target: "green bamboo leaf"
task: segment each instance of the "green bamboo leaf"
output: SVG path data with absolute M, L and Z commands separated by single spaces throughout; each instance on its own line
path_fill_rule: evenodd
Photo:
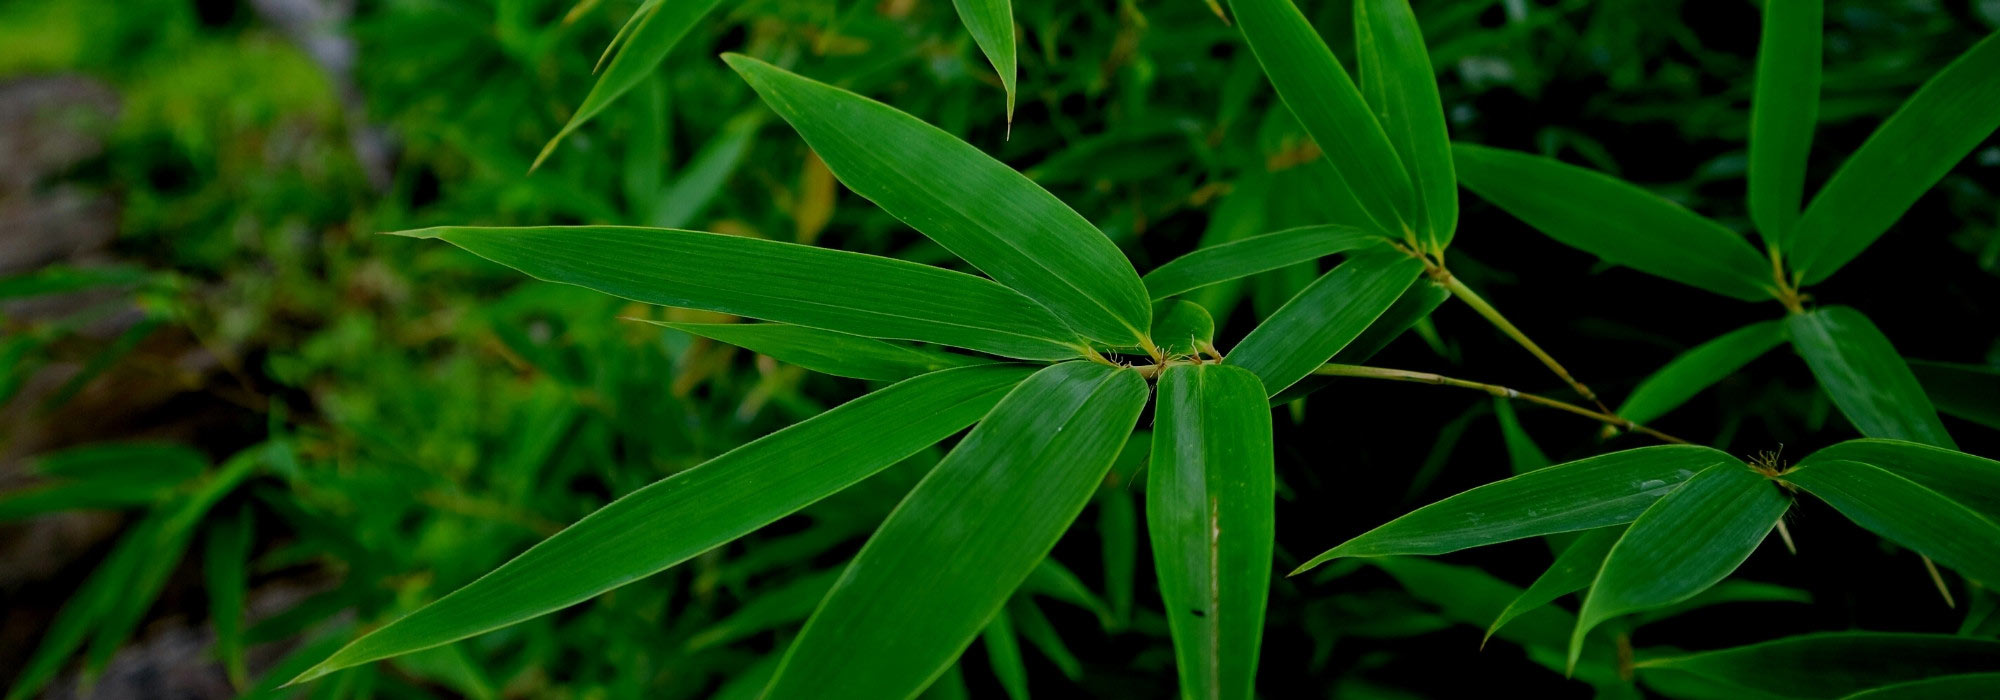
M 684 167 L 675 173 L 674 182 L 660 194 L 647 223 L 659 228 L 680 228 L 690 225 L 716 200 L 731 177 L 738 169 L 768 116 L 764 110 L 756 109 L 739 114 L 726 122 L 714 136 L 696 152 Z
M 1106 629 L 1119 629 L 1130 623 L 1137 578 L 1137 514 L 1133 496 L 1123 481 L 1109 485 L 1100 491 L 1097 529 L 1100 535 L 1107 606 L 1101 621 Z M 1136 432 L 1131 442 L 1151 442 L 1142 432 Z
M 1354 3 L 1358 71 L 1361 75 L 1362 91 L 1414 185 L 1417 219 L 1431 250 L 1442 251 L 1453 238 L 1458 214 L 1458 193 L 1448 132 L 1435 76 L 1423 36 L 1408 0 L 1364 0 Z
M 1773 320 L 1750 325 L 1703 343 L 1677 356 L 1644 380 L 1617 409 L 1617 414 L 1636 423 L 1646 424 L 1677 408 L 1702 390 L 1733 374 L 1753 360 L 1785 341 L 1786 323 Z
M 1904 441 L 1880 439 L 1859 439 L 1839 443 L 1811 454 L 1799 463 L 1801 467 L 1834 460 L 1860 462 L 1876 466 L 1908 479 L 1966 505 L 1994 522 L 2000 522 L 2000 462 L 1948 449 Z
M 538 168 L 554 151 L 560 142 L 654 72 L 675 44 L 718 4 L 721 0 L 651 0 L 640 7 L 621 29 L 606 52 L 616 51 L 602 75 L 568 121 L 540 152 L 530 169 Z
M 249 684 L 243 635 L 248 581 L 248 567 L 252 544 L 252 524 L 249 504 L 244 502 L 232 516 L 220 520 L 209 527 L 204 547 L 204 573 L 209 595 L 210 620 L 215 632 L 215 649 L 223 664 L 232 685 L 239 690 L 247 689 Z
M 1270 410 L 1265 391 L 1255 375 L 1243 369 L 1222 365 L 1173 365 L 1159 377 L 1153 449 L 1146 491 L 1146 516 L 1163 603 L 1174 643 L 1183 698 L 1252 698 L 1271 571 L 1274 536 L 1274 485 Z
M 2000 369 L 1988 366 L 1918 360 L 1908 360 L 1908 365 L 1917 378 L 1924 391 L 1939 411 L 1969 421 L 2000 430 Z
M 1819 497 L 1859 525 L 1988 586 L 2000 584 L 2000 525 L 1954 498 L 1878 466 L 1855 461 L 1817 460 L 1810 464 L 1785 472 L 1780 478 Z
M 1551 462 L 1545 453 L 1520 424 L 1511 399 L 1496 396 L 1493 401 L 1496 419 L 1499 424 L 1513 473 L 1517 475 L 1550 466 Z
M 769 435 L 623 497 L 546 540 L 469 585 L 360 638 L 293 679 L 295 684 L 336 670 L 456 641 L 561 609 L 662 570 L 765 525 L 890 466 L 977 421 L 1027 370 L 1012 366 L 981 366 L 940 371 L 896 384 Z
M 449 227 L 400 232 L 396 235 L 445 240 L 474 253 L 542 280 L 571 284 L 644 303 L 715 311 L 869 337 L 923 341 L 1028 359 L 1051 360 L 1077 357 L 1080 345 L 1045 308 L 1007 288 L 975 276 L 899 260 L 803 245 L 702 232 L 609 226 L 503 228 Z
M 2000 697 L 2000 673 L 1978 673 L 1937 677 L 1884 686 L 1846 696 L 1850 700 L 1956 700 L 1964 698 L 1989 697 Z
M 156 544 L 158 528 L 165 517 L 163 512 L 156 511 L 127 530 L 99 564 L 66 601 L 41 635 L 37 648 L 22 664 L 4 700 L 24 700 L 33 697 L 57 675 L 71 656 L 84 645 L 94 627 L 99 624 L 128 592 L 133 576 Z
M 1077 516 L 1104 477 L 1135 424 L 1148 395 L 1147 383 L 1134 371 L 1097 363 L 1069 362 L 1043 369 L 1017 387 L 907 496 L 862 549 L 787 652 L 765 696 L 769 698 L 906 698 L 915 696 L 948 668 L 994 616 Z
M 1613 616 L 1674 604 L 1699 594 L 1734 571 L 1756 549 L 1792 504 L 1774 482 L 1734 459 L 1702 471 L 1656 502 L 1633 522 L 1607 555 L 1582 606 L 1568 652 L 1573 667 L 1588 631 Z
M 1018 635 L 1025 638 L 1068 678 L 1073 681 L 1081 680 L 1083 673 L 1082 663 L 1069 649 L 1052 623 L 1032 601 L 1017 595 L 1008 605 L 1007 609 Z
M 937 370 L 986 363 L 978 358 L 802 326 L 766 323 L 688 323 L 634 319 L 671 328 L 739 347 L 814 371 L 841 377 L 888 381 L 898 381 Z
M 1677 204 L 1615 178 L 1548 158 L 1460 143 L 1453 146 L 1458 178 L 1466 187 L 1557 241 L 1593 254 L 1609 262 L 1741 300 L 1754 301 L 1772 299 L 1771 266 L 1743 237 Z
M 837 580 L 838 571 L 826 570 L 802 576 L 748 600 L 734 612 L 689 638 L 685 646 L 690 652 L 729 643 L 804 620 L 809 616 Z
M 1006 120 L 1011 124 L 1016 100 L 1016 36 L 1010 0 L 952 0 L 962 23 L 996 71 L 1006 94 Z
M 1879 237 L 1928 190 L 2000 126 L 2000 33 L 1982 40 L 1933 77 L 1893 114 L 1845 161 L 1807 207 L 1787 245 L 1793 269 L 1807 285 L 1821 281 L 1848 262 Z
M 1564 596 L 1589 587 L 1596 577 L 1611 549 L 1627 530 L 1626 526 L 1614 526 L 1590 530 L 1574 540 L 1557 558 L 1554 563 L 1504 609 L 1486 630 L 1482 645 L 1509 622 L 1523 614 L 1536 610 Z
M 1351 556 L 1432 555 L 1547 534 L 1594 529 L 1631 522 L 1663 496 L 1676 490 L 1684 480 L 1716 465 L 1742 466 L 1742 462 L 1716 449 L 1689 445 L 1663 445 L 1628 450 L 1547 467 L 1469 490 L 1417 510 L 1352 539 L 1312 559 L 1294 574 L 1335 558 Z
M 1405 293 L 1423 270 L 1422 262 L 1392 250 L 1351 257 L 1306 287 L 1252 331 L 1228 353 L 1227 362 L 1254 372 L 1273 396 L 1309 374 L 1357 338 Z
M 1145 275 L 1143 281 L 1153 299 L 1162 299 L 1211 285 L 1318 259 L 1325 256 L 1375 245 L 1388 240 L 1378 233 L 1345 225 L 1321 225 L 1303 227 L 1255 236 L 1200 249 L 1170 261 Z
M 1836 632 L 1796 636 L 1745 646 L 1679 656 L 1641 660 L 1635 665 L 1641 670 L 1670 670 L 1688 673 L 1744 691 L 1765 693 L 1788 698 L 1838 698 L 1866 689 L 1957 674 L 1989 672 L 2000 665 L 2000 642 L 1946 635 L 1858 632 Z
M 1027 671 L 1021 655 L 1018 638 L 1014 632 L 1011 615 L 1003 608 L 983 630 L 980 636 L 985 645 L 991 670 L 1011 700 L 1029 700 Z
M 1765 242 L 1775 245 L 1787 239 L 1801 212 L 1808 155 L 1817 123 L 1822 57 L 1822 0 L 1771 0 L 1765 3 L 1751 111 L 1748 170 L 1748 204 L 1751 216 Z
M 1170 356 L 1194 355 L 1201 348 L 1212 347 L 1214 331 L 1214 321 L 1205 308 L 1187 300 L 1167 300 L 1157 305 L 1153 313 L 1154 319 L 1149 335 L 1160 351 Z
M 1946 447 L 1955 447 L 1914 374 L 1881 331 L 1861 312 L 1842 306 L 1828 306 L 1807 313 L 1791 314 L 1787 319 L 1787 331 L 1792 342 L 1834 404 L 1862 434 L 1869 437 L 1892 438 Z
M 1410 178 L 1385 131 L 1340 63 L 1291 0 L 1231 0 L 1230 5 L 1238 24 L 1273 86 L 1375 224 L 1386 234 L 1398 239 L 1415 237 L 1417 202 Z
M 28 469 L 49 481 L 0 493 L 0 523 L 70 510 L 126 508 L 153 503 L 170 496 L 176 488 L 200 476 L 208 464 L 206 457 L 182 445 L 133 442 L 89 445 L 38 455 Z
M 738 54 L 724 57 L 775 112 L 788 120 L 843 184 L 1002 283 L 1036 300 L 1086 338 L 1117 346 L 1140 345 L 1150 324 L 1150 301 L 1132 266 L 1109 238 L 1064 203 L 1016 171 L 957 138 L 893 107 Z

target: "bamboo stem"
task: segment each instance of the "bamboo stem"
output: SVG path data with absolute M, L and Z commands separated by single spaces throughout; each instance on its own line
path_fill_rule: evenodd
M 1314 370 L 1316 375 L 1358 377 L 1450 386 L 1478 390 L 1499 397 L 1519 399 L 1592 419 L 1627 430 L 1642 433 L 1663 441 L 1678 444 L 1691 444 L 1684 440 L 1638 424 L 1611 413 L 1591 409 L 1502 386 L 1452 378 L 1432 373 L 1341 364 L 1326 364 Z
M 1573 377 L 1566 368 L 1529 338 L 1505 317 L 1475 292 L 1440 267 L 1437 276 L 1452 295 L 1458 298 L 1529 352 L 1580 395 L 1594 404 L 1604 414 L 1614 413 L 1601 402 L 1591 389 Z

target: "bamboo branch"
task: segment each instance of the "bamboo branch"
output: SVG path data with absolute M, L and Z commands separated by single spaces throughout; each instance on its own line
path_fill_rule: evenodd
M 1642 433 L 1666 442 L 1684 444 L 1690 442 L 1633 422 L 1611 413 L 1593 410 L 1565 402 L 1501 386 L 1452 378 L 1432 373 L 1341 364 L 1326 364 L 1314 370 L 1316 375 L 1358 377 L 1450 386 L 1478 390 L 1494 396 L 1522 400 L 1586 417 L 1623 429 Z

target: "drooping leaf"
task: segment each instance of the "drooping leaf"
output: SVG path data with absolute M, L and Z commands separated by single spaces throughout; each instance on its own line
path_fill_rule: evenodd
M 768 323 L 687 323 L 638 319 L 736 346 L 814 371 L 844 377 L 889 381 L 898 381 L 937 370 L 986 363 L 978 358 L 802 326 Z
M 1042 304 L 1085 338 L 1117 346 L 1139 345 L 1150 322 L 1150 301 L 1131 264 L 1107 236 L 1061 201 L 1018 172 L 946 132 L 887 105 L 744 56 L 729 54 L 724 58 L 780 116 L 788 120 L 842 183 L 997 280 Z
M 1364 98 L 1394 148 L 1413 185 L 1418 226 L 1431 250 L 1442 251 L 1452 239 L 1458 216 L 1458 191 L 1444 112 L 1425 41 L 1408 0 L 1362 0 L 1353 4 L 1358 66 Z
M 1263 387 L 1254 374 L 1240 368 L 1221 365 L 1173 365 L 1159 378 L 1153 447 L 1146 492 L 1146 514 L 1163 603 L 1173 637 L 1183 698 L 1252 698 L 1271 571 L 1274 536 L 1274 485 L 1270 410 Z
M 1496 418 L 1500 426 L 1503 440 L 1513 473 L 1522 474 L 1549 466 L 1551 461 L 1520 424 L 1511 399 L 1495 397 L 1493 404 Z
M 1908 364 L 1925 392 L 1939 411 L 2000 431 L 2000 369 L 1988 366 L 1918 360 L 1907 360 Z
M 209 596 L 210 620 L 215 633 L 215 649 L 233 686 L 239 689 L 247 689 L 249 680 L 245 656 L 243 633 L 246 608 L 249 560 L 252 544 L 252 524 L 250 507 L 246 502 L 232 515 L 210 526 L 204 546 L 204 576 Z
M 981 632 L 980 637 L 984 643 L 992 671 L 1011 700 L 1029 700 L 1027 672 L 1021 654 L 1018 639 L 1014 631 L 1011 617 L 1003 608 Z
M 619 499 L 532 548 L 478 580 L 351 643 L 293 680 L 298 683 L 344 668 L 452 642 L 558 610 L 662 570 L 758 528 L 855 483 L 964 428 L 984 415 L 1027 371 L 1016 366 L 981 366 L 940 371 L 893 385 L 769 435 Z
M 2000 585 L 2000 524 L 1944 494 L 1878 466 L 1854 461 L 1816 459 L 1810 464 L 1785 472 L 1780 478 L 1815 495 L 1863 527 L 1988 586 Z
M 1663 669 L 1684 672 L 1739 689 L 1791 698 L 1835 698 L 1886 685 L 1959 674 L 1988 672 L 2000 665 L 2000 642 L 1944 635 L 1861 632 L 1835 632 L 1795 636 L 1751 645 L 1672 657 L 1640 660 L 1637 665 L 1640 670 Z
M 1375 245 L 1387 240 L 1381 234 L 1344 225 L 1323 225 L 1305 227 L 1255 236 L 1201 249 L 1175 259 L 1148 273 L 1143 280 L 1153 298 L 1160 299 L 1181 294 L 1210 285 L 1317 259 L 1325 256 Z
M 1956 700 L 1962 698 L 1989 697 L 2000 696 L 2000 673 L 1974 673 L 1931 678 L 1884 686 L 1846 696 L 1850 700 Z
M 1104 626 L 1111 629 L 1121 628 L 1130 623 L 1137 580 L 1137 566 L 1138 514 L 1133 495 L 1124 482 L 1110 484 L 1099 493 L 1097 529 L 1100 535 L 1107 604 Z M 1151 440 L 1142 432 L 1136 432 L 1128 444 Z
M 1073 681 L 1081 679 L 1083 675 L 1082 663 L 1069 649 L 1054 626 L 1035 604 L 1027 599 L 1018 596 L 1008 603 L 1007 609 L 1018 636 L 1024 638 L 1047 658 L 1068 678 Z
M 1831 306 L 1788 316 L 1786 324 L 1790 339 L 1834 404 L 1864 436 L 1905 440 L 1945 447 L 1955 446 L 1911 370 L 1880 330 L 1862 313 L 1844 306 Z
M 1848 262 L 1880 236 L 1927 191 L 2000 126 L 2000 34 L 1989 35 L 1934 76 L 1892 115 L 1841 166 L 1810 202 L 1786 247 L 1791 255 L 1791 266 L 1806 285 L 1821 281 Z
M 1573 541 L 1557 558 L 1551 566 L 1501 612 L 1487 629 L 1482 643 L 1516 617 L 1549 604 L 1566 595 L 1589 587 L 1597 575 L 1613 545 L 1623 536 L 1627 528 L 1623 526 L 1612 526 L 1587 531 Z
M 1187 300 L 1170 300 L 1162 302 L 1155 308 L 1153 325 L 1149 334 L 1160 351 L 1170 356 L 1192 355 L 1203 347 L 1212 347 L 1214 331 L 1214 321 L 1205 308 Z
M 562 140 L 600 113 L 609 105 L 655 72 L 673 46 L 718 4 L 721 0 L 652 0 L 641 6 L 614 39 L 615 54 L 599 79 L 567 122 L 542 150 L 533 164 L 537 167 L 551 155 Z
M 1703 343 L 1677 356 L 1644 380 L 1617 409 L 1617 415 L 1637 423 L 1646 424 L 1675 409 L 1701 391 L 1736 372 L 1753 360 L 1785 341 L 1786 323 L 1774 320 L 1752 324 Z
M 644 303 L 715 311 L 869 337 L 926 341 L 1026 359 L 1054 360 L 1078 356 L 1077 342 L 1046 309 L 1014 291 L 975 276 L 899 260 L 803 245 L 701 232 L 612 226 L 487 228 L 449 227 L 403 232 L 398 235 L 441 239 L 539 279 L 575 285 Z
M 1734 460 L 1703 470 L 1660 499 L 1635 520 L 1609 552 L 1578 615 L 1578 625 L 1571 639 L 1569 655 L 1572 665 L 1578 657 L 1586 634 L 1600 622 L 1618 615 L 1674 604 L 1699 594 L 1734 571 L 1757 548 L 1792 504 L 1775 482 Z
M 1460 493 L 1417 510 L 1345 542 L 1308 562 L 1301 571 L 1335 558 L 1351 556 L 1431 555 L 1546 534 L 1593 529 L 1630 522 L 1693 475 L 1717 465 L 1743 466 L 1739 460 L 1712 448 L 1688 445 L 1663 445 L 1632 449 L 1543 468 Z
M 1414 188 L 1394 146 L 1352 80 L 1292 0 L 1231 0 L 1230 7 L 1245 37 L 1273 86 L 1369 216 L 1385 235 L 1399 239 L 1415 235 L 1417 204 Z
M 1460 143 L 1453 146 L 1458 179 L 1472 191 L 1558 241 L 1623 266 L 1741 300 L 1754 301 L 1771 299 L 1774 281 L 1769 263 L 1739 235 L 1681 206 L 1609 176 L 1539 156 Z
M 1009 393 L 903 501 L 866 544 L 789 649 L 765 696 L 769 698 L 910 698 L 942 674 L 989 622 L 1080 512 L 1112 464 L 1147 399 L 1148 387 L 1136 371 L 1094 363 L 1070 362 L 1043 369 Z
M 1809 152 L 1817 122 L 1822 56 L 1822 0 L 1771 0 L 1765 3 L 1751 112 L 1748 170 L 1748 204 L 1751 216 L 1763 238 L 1770 243 L 1784 242 L 1798 219 L 1803 200 L 1804 180 Z
M 1014 20 L 1010 0 L 952 0 L 958 15 L 977 45 L 996 71 L 1006 94 L 1006 119 L 1011 123 L 1014 111 L 1016 94 L 1016 48 Z
M 1875 439 L 1859 439 L 1839 443 L 1816 452 L 1801 460 L 1799 466 L 1804 467 L 1824 461 L 1854 461 L 1873 465 L 1912 481 L 1969 507 L 1995 522 L 2000 522 L 2000 462 L 1944 448 L 1897 440 Z
M 1422 262 L 1393 250 L 1351 257 L 1309 285 L 1249 333 L 1227 355 L 1227 363 L 1252 371 L 1273 396 L 1307 375 L 1353 341 L 1401 297 L 1423 270 Z

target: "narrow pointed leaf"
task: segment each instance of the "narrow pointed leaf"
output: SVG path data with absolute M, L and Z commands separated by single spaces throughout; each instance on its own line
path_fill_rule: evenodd
M 1862 632 L 1836 632 L 1796 636 L 1728 649 L 1640 661 L 1637 665 L 1640 670 L 1657 669 L 1680 671 L 1738 688 L 1792 698 L 1837 698 L 1871 688 L 1956 674 L 1987 672 L 2000 667 L 2000 642 L 1944 635 Z
M 2000 32 L 1985 38 L 1933 77 L 1870 136 L 1866 142 L 1846 160 L 1813 199 L 1798 224 L 1789 244 L 1792 267 L 1807 285 L 1819 282 L 1848 262 L 1880 236 L 1927 191 L 2000 126 Z
M 1588 632 L 1602 621 L 1621 614 L 1670 605 L 1693 597 L 1727 576 L 1746 560 L 1773 528 L 1792 503 L 1771 480 L 1734 460 L 1707 468 L 1658 501 L 1635 520 L 1609 552 L 1578 615 L 1578 624 L 1571 638 L 1569 656 L 1573 666 Z
M 1150 324 L 1150 301 L 1132 266 L 1107 236 L 1057 198 L 1021 174 L 954 136 L 885 104 L 795 74 L 751 58 L 730 54 L 724 58 L 780 116 L 788 120 L 842 183 L 1003 284 L 1041 303 L 1084 337 L 1112 345 L 1137 345 Z
M 1448 133 L 1437 83 L 1422 34 L 1408 0 L 1360 0 L 1354 4 L 1358 71 L 1362 77 L 1362 92 L 1412 181 L 1421 230 L 1431 250 L 1443 250 L 1453 237 L 1458 213 L 1458 194 Z
M 1794 345 L 1834 404 L 1864 436 L 1914 441 L 1943 447 L 1955 446 L 1909 366 L 1872 321 L 1858 311 L 1844 306 L 1831 306 L 1787 317 L 1787 331 Z
M 1274 474 L 1270 412 L 1261 382 L 1247 370 L 1221 365 L 1175 365 L 1160 376 L 1147 490 L 1146 515 L 1161 593 L 1173 639 L 1183 698 L 1252 698 L 1271 572 L 1274 535 Z
M 1044 308 L 1016 292 L 979 277 L 900 260 L 796 244 L 702 232 L 610 226 L 487 228 L 452 227 L 403 232 L 407 236 L 441 239 L 539 279 L 580 286 L 643 303 L 715 311 L 869 337 L 926 341 L 1026 359 L 1060 360 L 1078 355 L 1077 343 Z
M 1800 214 L 1808 155 L 1817 123 L 1822 57 L 1822 0 L 1771 0 L 1765 3 L 1751 112 L 1748 170 L 1748 204 L 1752 218 L 1764 240 L 1774 243 L 1785 241 Z
M 1854 461 L 1874 465 L 1935 491 L 1980 513 L 1989 520 L 2000 523 L 2000 462 L 1944 448 L 1904 441 L 1880 439 L 1860 439 L 1843 442 L 1813 453 L 1800 462 L 1801 467 L 1834 460 Z
M 1589 587 L 1596 577 L 1613 545 L 1623 536 L 1627 528 L 1623 526 L 1613 526 L 1588 531 L 1573 541 L 1557 558 L 1553 564 L 1503 610 L 1487 629 L 1482 643 L 1515 618 L 1549 604 L 1566 595 Z
M 1153 299 L 1162 299 L 1211 285 L 1318 259 L 1325 256 L 1374 245 L 1387 240 L 1379 233 L 1344 225 L 1322 225 L 1304 227 L 1255 236 L 1197 250 L 1168 262 L 1145 275 L 1143 280 Z
M 1477 194 L 1559 242 L 1593 254 L 1609 262 L 1741 300 L 1755 301 L 1771 299 L 1771 265 L 1741 236 L 1677 204 L 1612 177 L 1547 158 L 1522 153 L 1458 143 L 1453 147 L 1459 180 Z
M 764 323 L 683 323 L 638 319 L 739 347 L 814 371 L 836 376 L 887 381 L 898 381 L 933 371 L 987 362 L 979 358 L 797 325 Z
M 595 512 L 472 583 L 411 614 L 371 632 L 300 675 L 294 682 L 313 679 L 335 670 L 445 644 L 561 609 L 664 569 L 763 526 L 888 467 L 975 422 L 1027 373 L 1023 367 L 984 366 L 948 370 L 914 378 L 855 400 L 636 491 Z
M 1545 453 L 1520 424 L 1511 399 L 1496 397 L 1494 401 L 1494 412 L 1501 429 L 1502 437 L 1513 473 L 1522 474 L 1549 466 L 1551 462 Z
M 246 611 L 249 560 L 252 546 L 252 524 L 250 506 L 246 502 L 231 516 L 220 520 L 209 527 L 204 547 L 204 576 L 209 595 L 210 620 L 215 633 L 215 652 L 220 657 L 231 684 L 238 689 L 247 689 L 249 680 L 245 656 L 245 646 L 243 634 Z
M 1846 696 L 1849 700 L 1956 700 L 1962 698 L 1989 697 L 2000 697 L 2000 673 L 1977 673 L 1937 677 L 1884 686 Z
M 1235 19 L 1273 86 L 1374 223 L 1385 233 L 1398 240 L 1415 233 L 1417 202 L 1411 181 L 1387 134 L 1340 63 L 1292 0 L 1230 0 Z
M 561 141 L 656 71 L 670 50 L 704 17 L 719 4 L 721 0 L 654 0 L 643 5 L 619 32 L 624 41 L 621 46 L 615 37 L 616 52 L 596 83 L 568 121 L 544 148 L 535 161 L 537 167 L 550 156 Z
M 1178 299 L 1162 302 L 1155 308 L 1153 326 L 1148 333 L 1158 349 L 1170 356 L 1194 355 L 1201 347 L 1212 347 L 1214 331 L 1214 321 L 1206 309 L 1192 302 Z
M 1781 478 L 1819 497 L 1859 525 L 1988 586 L 2000 585 L 2000 525 L 1947 495 L 1874 465 L 1854 461 L 1816 460 L 1811 464 L 1785 472 Z
M 1006 117 L 1008 122 L 1012 121 L 1016 95 L 1016 39 L 1011 0 L 953 0 L 958 15 L 977 45 L 996 71 L 1006 94 Z
M 1357 338 L 1403 295 L 1424 269 L 1421 262 L 1395 251 L 1353 256 L 1317 279 L 1254 329 L 1228 353 L 1227 362 L 1254 372 L 1273 396 L 1309 374 Z
M 1300 571 L 1334 558 L 1350 556 L 1432 555 L 1541 535 L 1599 528 L 1631 522 L 1649 507 L 1697 473 L 1717 465 L 1743 466 L 1739 460 L 1712 448 L 1687 445 L 1664 445 L 1633 449 L 1547 467 L 1466 491 L 1415 511 L 1354 538 L 1312 559 Z
M 1397 338 L 1425 319 L 1451 295 L 1446 287 L 1426 278 L 1421 277 L 1406 289 L 1400 297 L 1358 337 L 1334 355 L 1330 362 L 1344 364 L 1364 364 Z
M 1011 700 L 1029 700 L 1027 672 L 1022 658 L 1018 639 L 1014 631 L 1010 615 L 1003 608 L 981 632 L 981 638 L 985 645 L 991 670 Z
M 1018 636 L 1024 638 L 1063 673 L 1065 677 L 1073 681 L 1080 680 L 1083 675 L 1082 663 L 1069 649 L 1054 626 L 1035 604 L 1024 598 L 1016 597 L 1009 604 L 1007 609 Z
M 1939 411 L 2000 431 L 2000 369 L 1988 366 L 1916 360 L 1908 360 L 1908 364 L 1926 393 Z
M 765 696 L 769 698 L 908 698 L 916 695 L 947 669 L 996 614 L 1081 511 L 1117 456 L 1149 394 L 1138 372 L 1094 363 L 1070 362 L 1043 369 L 1013 390 L 902 502 L 858 554 L 790 648 Z
M 1753 360 L 1785 341 L 1786 323 L 1774 320 L 1750 325 L 1703 343 L 1677 356 L 1642 382 L 1617 410 L 1618 415 L 1637 423 L 1646 424 L 1677 408 L 1698 393 L 1736 372 Z

